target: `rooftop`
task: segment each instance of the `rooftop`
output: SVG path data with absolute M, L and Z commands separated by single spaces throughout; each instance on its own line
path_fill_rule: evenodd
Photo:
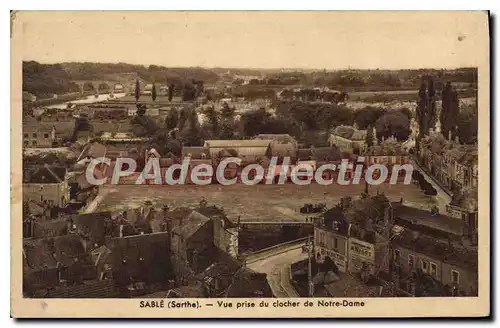
M 405 248 L 410 249 L 418 253 L 424 254 L 432 258 L 469 270 L 477 270 L 478 260 L 478 256 L 477 251 L 463 247 L 458 248 L 451 245 L 451 244 L 439 241 L 432 237 L 425 234 L 419 234 L 408 230 L 404 230 L 392 238 L 392 242 Z
M 23 180 L 24 183 L 60 183 L 64 181 L 66 173 L 66 168 L 61 166 L 51 166 L 46 164 L 46 165 L 29 166 L 24 169 Z
M 255 148 L 256 147 L 267 147 L 271 144 L 271 140 L 258 140 L 254 139 L 252 140 L 206 140 L 204 146 L 204 147 L 217 148 L 234 148 L 251 147 Z
M 394 217 L 405 220 L 410 223 L 425 226 L 448 233 L 461 236 L 463 233 L 464 225 L 461 220 L 441 214 L 434 214 L 429 211 L 404 205 L 399 202 L 391 202 L 394 210 Z

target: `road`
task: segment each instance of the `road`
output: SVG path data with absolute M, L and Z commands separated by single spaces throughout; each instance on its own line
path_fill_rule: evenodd
M 282 248 L 277 248 L 275 253 L 272 255 L 267 254 L 267 257 L 247 262 L 247 266 L 251 269 L 257 272 L 266 273 L 268 282 L 275 297 L 299 297 L 299 296 L 293 287 L 290 280 L 290 264 L 303 260 L 307 258 L 307 253 L 302 253 L 302 243 L 294 245 L 289 245 Z
M 439 206 L 440 213 L 446 213 L 446 205 L 448 205 L 449 204 L 451 200 L 451 196 L 438 185 L 433 178 L 429 176 L 417 162 L 413 160 L 410 160 L 410 164 L 423 175 L 428 182 L 436 189 L 437 193 L 438 194 L 434 197 L 437 202 L 438 208 Z

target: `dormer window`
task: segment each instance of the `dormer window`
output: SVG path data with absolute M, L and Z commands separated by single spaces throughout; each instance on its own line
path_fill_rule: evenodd
M 206 154 L 204 153 L 202 153 L 201 156 L 202 159 L 206 159 Z

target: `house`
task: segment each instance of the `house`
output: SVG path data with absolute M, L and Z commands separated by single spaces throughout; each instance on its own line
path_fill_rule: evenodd
M 207 206 L 203 200 L 200 205 L 196 210 L 196 211 L 209 218 L 213 221 L 213 242 L 216 247 L 234 258 L 238 258 L 238 245 L 240 224 L 239 222 L 235 223 L 228 219 L 223 210 L 215 206 Z
M 230 298 L 270 298 L 274 297 L 274 296 L 267 280 L 267 275 L 264 273 L 259 273 L 252 270 L 245 266 L 242 266 L 236 273 L 233 277 L 232 281 L 226 292 L 225 297 Z
M 465 190 L 461 193 L 454 194 L 451 201 L 449 205 L 446 206 L 446 210 L 448 215 L 456 219 L 459 219 L 465 227 L 467 235 L 475 245 L 477 243 L 478 213 L 478 191 L 477 187 Z
M 332 134 L 330 135 L 329 140 L 330 146 L 336 145 L 341 151 L 350 150 L 357 154 L 363 153 L 366 148 L 366 140 L 367 130 L 357 130 L 356 128 L 348 126 L 341 126 L 336 127 Z
M 168 232 L 160 232 L 156 233 L 145 233 L 141 234 L 124 236 L 111 239 L 109 243 L 112 260 L 112 272 L 113 278 L 118 286 L 129 288 L 141 294 L 141 290 L 146 293 L 145 289 L 141 287 L 141 284 L 161 284 L 172 278 L 172 272 L 170 258 L 170 237 Z
M 50 238 L 46 238 L 34 240 L 24 240 L 23 245 L 23 292 L 30 294 L 40 289 L 49 288 L 66 283 L 72 284 L 89 280 L 97 279 L 96 268 L 91 260 L 89 255 L 81 238 L 77 235 L 68 235 Z
M 127 115 L 128 117 L 132 117 L 136 116 L 137 112 L 137 107 L 135 106 L 128 106 L 127 109 Z
M 157 107 L 153 107 L 151 108 L 147 108 L 145 114 L 145 115 L 150 116 L 158 116 L 160 111 L 161 110 Z
M 65 207 L 70 200 L 67 172 L 66 167 L 44 165 L 42 166 L 32 166 L 24 168 L 23 181 L 23 202 L 32 202 L 46 205 L 49 207 Z
M 23 147 L 44 148 L 50 148 L 56 140 L 56 131 L 54 126 L 49 127 L 45 125 L 37 124 L 28 124 L 23 126 Z
M 253 140 L 206 140 L 203 146 L 209 148 L 211 158 L 236 157 L 246 161 L 254 161 L 258 159 L 268 158 L 272 156 L 271 145 L 271 140 Z
M 459 193 L 464 189 L 473 188 L 478 185 L 478 160 L 477 145 L 460 145 L 458 138 L 453 141 L 451 139 L 451 133 L 447 139 L 439 133 L 435 132 L 424 138 L 420 141 L 418 152 L 418 159 L 421 165 L 441 184 L 443 188 Z
M 334 207 L 325 212 L 320 219 L 315 222 L 314 235 L 314 244 L 316 263 L 323 263 L 327 257 L 334 262 L 340 272 L 347 272 L 348 258 L 348 231 L 349 225 L 340 206 Z
M 110 236 L 111 224 L 111 212 L 92 212 L 94 213 L 77 214 L 72 216 L 68 219 L 70 226 L 69 233 L 81 235 L 87 244 L 87 249 L 92 250 L 106 244 L 106 235 Z
M 113 88 L 113 91 L 117 93 L 121 93 L 125 92 L 125 89 L 123 85 L 121 84 L 115 84 Z
M 477 250 L 454 246 L 450 243 L 445 243 L 425 234 L 416 231 L 405 230 L 391 240 L 393 269 L 399 282 L 407 285 L 407 291 L 413 294 L 424 293 L 429 296 L 467 296 L 477 296 L 478 290 L 478 261 Z M 427 281 L 436 281 L 440 283 L 424 291 L 419 284 L 423 284 L 424 277 L 428 277 Z
M 175 226 L 172 230 L 172 243 L 171 243 L 175 276 L 181 281 L 191 278 L 193 274 L 199 273 L 212 263 L 214 254 L 216 250 L 213 240 L 213 222 L 205 216 L 195 211 L 191 211 L 186 217 L 180 217 L 179 225 Z
M 409 227 L 417 225 L 421 227 L 425 227 L 443 232 L 446 235 L 453 235 L 458 237 L 466 236 L 466 225 L 461 221 L 447 215 L 438 213 L 433 213 L 429 211 L 405 205 L 401 202 L 391 202 L 394 213 L 394 217 L 398 225 Z
M 216 253 L 217 255 L 214 259 L 213 263 L 200 273 L 195 276 L 197 280 L 201 281 L 208 297 L 223 297 L 232 283 L 234 275 L 242 268 L 243 264 L 235 258 L 222 251 L 218 250 Z
M 260 134 L 255 137 L 256 140 L 268 140 L 272 141 L 271 146 L 271 150 L 272 156 L 275 156 L 281 158 L 285 157 L 296 158 L 297 154 L 298 144 L 297 140 L 288 134 Z
M 382 194 L 372 196 L 364 194 L 360 199 L 353 201 L 348 197 L 341 200 L 341 206 L 349 223 L 348 260 L 348 268 L 349 272 L 371 275 L 376 275 L 381 271 L 388 272 L 388 266 L 387 255 L 389 251 L 389 244 L 390 232 L 394 223 L 393 210 L 391 204 L 386 196 Z
M 34 221 L 33 226 L 32 239 L 50 238 L 60 236 L 67 235 L 69 230 L 68 227 L 68 222 L 66 218 L 56 218 L 58 219 L 39 221 Z

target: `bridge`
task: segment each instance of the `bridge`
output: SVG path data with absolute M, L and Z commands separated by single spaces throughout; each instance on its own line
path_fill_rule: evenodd
M 85 87 L 91 85 L 95 91 L 95 92 L 99 92 L 101 86 L 105 85 L 107 90 L 109 90 L 109 92 L 113 92 L 114 91 L 116 86 L 122 86 L 123 88 L 120 92 L 127 92 L 128 87 L 126 83 L 122 83 L 118 81 L 102 80 L 74 80 L 73 82 L 79 86 L 80 88 L 80 94 L 84 94 L 85 91 L 89 91 L 90 90 L 85 90 Z M 103 91 L 105 90 L 100 90 Z

